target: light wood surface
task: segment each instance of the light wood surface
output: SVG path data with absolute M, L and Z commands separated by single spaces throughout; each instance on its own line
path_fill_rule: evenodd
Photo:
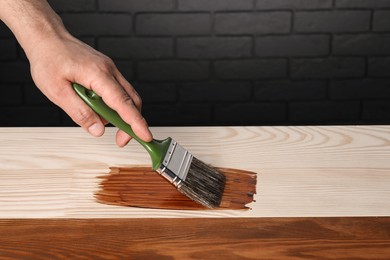
M 102 138 L 93 138 L 78 128 L 0 128 L 0 218 L 136 218 L 219 217 L 225 218 L 268 217 L 358 216 L 390 216 L 390 126 L 307 126 L 305 127 L 179 127 L 151 128 L 156 138 L 163 138 L 171 136 L 200 159 L 215 166 L 247 170 L 257 172 L 258 178 L 256 202 L 249 205 L 252 209 L 248 211 L 225 210 L 221 211 L 196 211 L 158 210 L 112 206 L 97 203 L 94 197 L 100 182 L 99 176 L 107 174 L 112 166 L 150 165 L 150 159 L 141 146 L 134 142 L 123 149 L 117 148 L 114 141 L 115 129 L 109 128 Z

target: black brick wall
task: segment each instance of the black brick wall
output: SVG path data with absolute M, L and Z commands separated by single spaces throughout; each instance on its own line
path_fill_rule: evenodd
M 82 40 L 113 58 L 120 70 L 136 88 L 144 100 L 144 114 L 151 125 L 266 125 L 331 124 L 390 124 L 390 0 L 49 0 L 54 9 L 60 14 L 69 30 Z M 47 126 L 72 125 L 71 120 L 61 111 L 49 102 L 34 86 L 29 73 L 28 61 L 9 30 L 0 24 L 0 126 Z

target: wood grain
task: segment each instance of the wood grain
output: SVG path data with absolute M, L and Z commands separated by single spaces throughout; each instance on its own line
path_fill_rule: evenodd
M 102 203 L 112 205 L 132 207 L 139 207 L 151 209 L 168 209 L 191 210 L 206 210 L 207 208 L 195 202 L 180 192 L 172 185 L 167 185 L 167 181 L 149 167 L 137 167 L 127 168 L 113 167 L 108 175 L 103 176 L 99 191 L 95 195 L 96 199 Z M 246 205 L 252 202 L 256 189 L 256 173 L 234 169 L 215 168 L 226 177 L 226 183 L 221 202 L 218 209 L 229 209 L 244 210 L 251 209 Z
M 0 220 L 0 259 L 70 259 L 377 259 L 387 259 L 390 255 L 390 218 L 267 218 L 199 219 L 70 219 Z
M 110 167 L 123 167 L 139 165 L 150 165 L 150 160 L 147 154 L 139 144 L 132 142 L 124 150 L 115 146 L 115 129 L 108 128 L 104 137 L 100 138 L 91 137 L 78 128 L 0 128 L 0 218 L 194 218 L 289 217 L 356 216 L 390 216 L 390 126 L 302 126 L 300 127 L 179 127 L 151 128 L 156 138 L 171 136 L 203 161 L 218 167 L 242 169 L 258 173 L 258 183 L 255 198 L 256 202 L 250 204 L 252 210 L 243 212 L 231 210 L 214 211 L 152 210 L 104 205 L 98 203 L 93 196 L 99 188 L 100 177 L 108 174 Z

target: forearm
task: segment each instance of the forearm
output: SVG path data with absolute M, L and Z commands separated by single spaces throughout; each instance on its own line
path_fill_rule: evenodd
M 50 7 L 46 0 L 0 0 L 0 19 L 9 27 L 28 56 L 32 53 L 34 47 L 38 45 L 47 38 L 52 37 L 65 37 L 69 35 L 60 18 Z

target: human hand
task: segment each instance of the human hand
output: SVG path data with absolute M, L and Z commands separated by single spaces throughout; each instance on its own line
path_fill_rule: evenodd
M 23 48 L 30 62 L 32 77 L 37 86 L 49 99 L 60 107 L 78 124 L 95 136 L 103 135 L 105 122 L 86 105 L 78 96 L 72 88 L 72 83 L 78 83 L 92 90 L 102 97 L 106 104 L 118 112 L 124 121 L 131 125 L 134 132 L 138 137 L 147 142 L 152 140 L 152 135 L 145 120 L 141 114 L 142 103 L 140 97 L 127 80 L 123 77 L 114 64 L 109 58 L 73 37 L 65 28 L 60 18 L 49 5 L 47 1 L 25 0 L 1 0 L 0 5 L 0 18 L 12 30 L 18 41 Z M 116 137 L 117 144 L 122 147 L 132 138 L 122 131 L 118 131 Z
M 92 90 L 102 97 L 106 104 L 118 112 L 124 121 L 131 125 L 134 132 L 138 137 L 147 142 L 152 140 L 152 135 L 148 128 L 147 122 L 141 114 L 142 101 L 138 94 L 128 81 L 123 77 L 114 64 L 111 59 L 67 33 L 65 35 L 48 37 L 29 49 L 28 57 L 31 65 L 31 72 L 34 82 L 43 93 L 54 103 L 60 107 L 79 125 L 85 129 L 93 136 L 101 136 L 104 132 L 104 126 L 107 122 L 103 120 L 86 105 L 78 96 L 74 91 L 71 85 L 73 82 L 78 83 Z M 116 142 L 118 146 L 123 147 L 130 141 L 131 137 L 119 129 L 116 136 Z

